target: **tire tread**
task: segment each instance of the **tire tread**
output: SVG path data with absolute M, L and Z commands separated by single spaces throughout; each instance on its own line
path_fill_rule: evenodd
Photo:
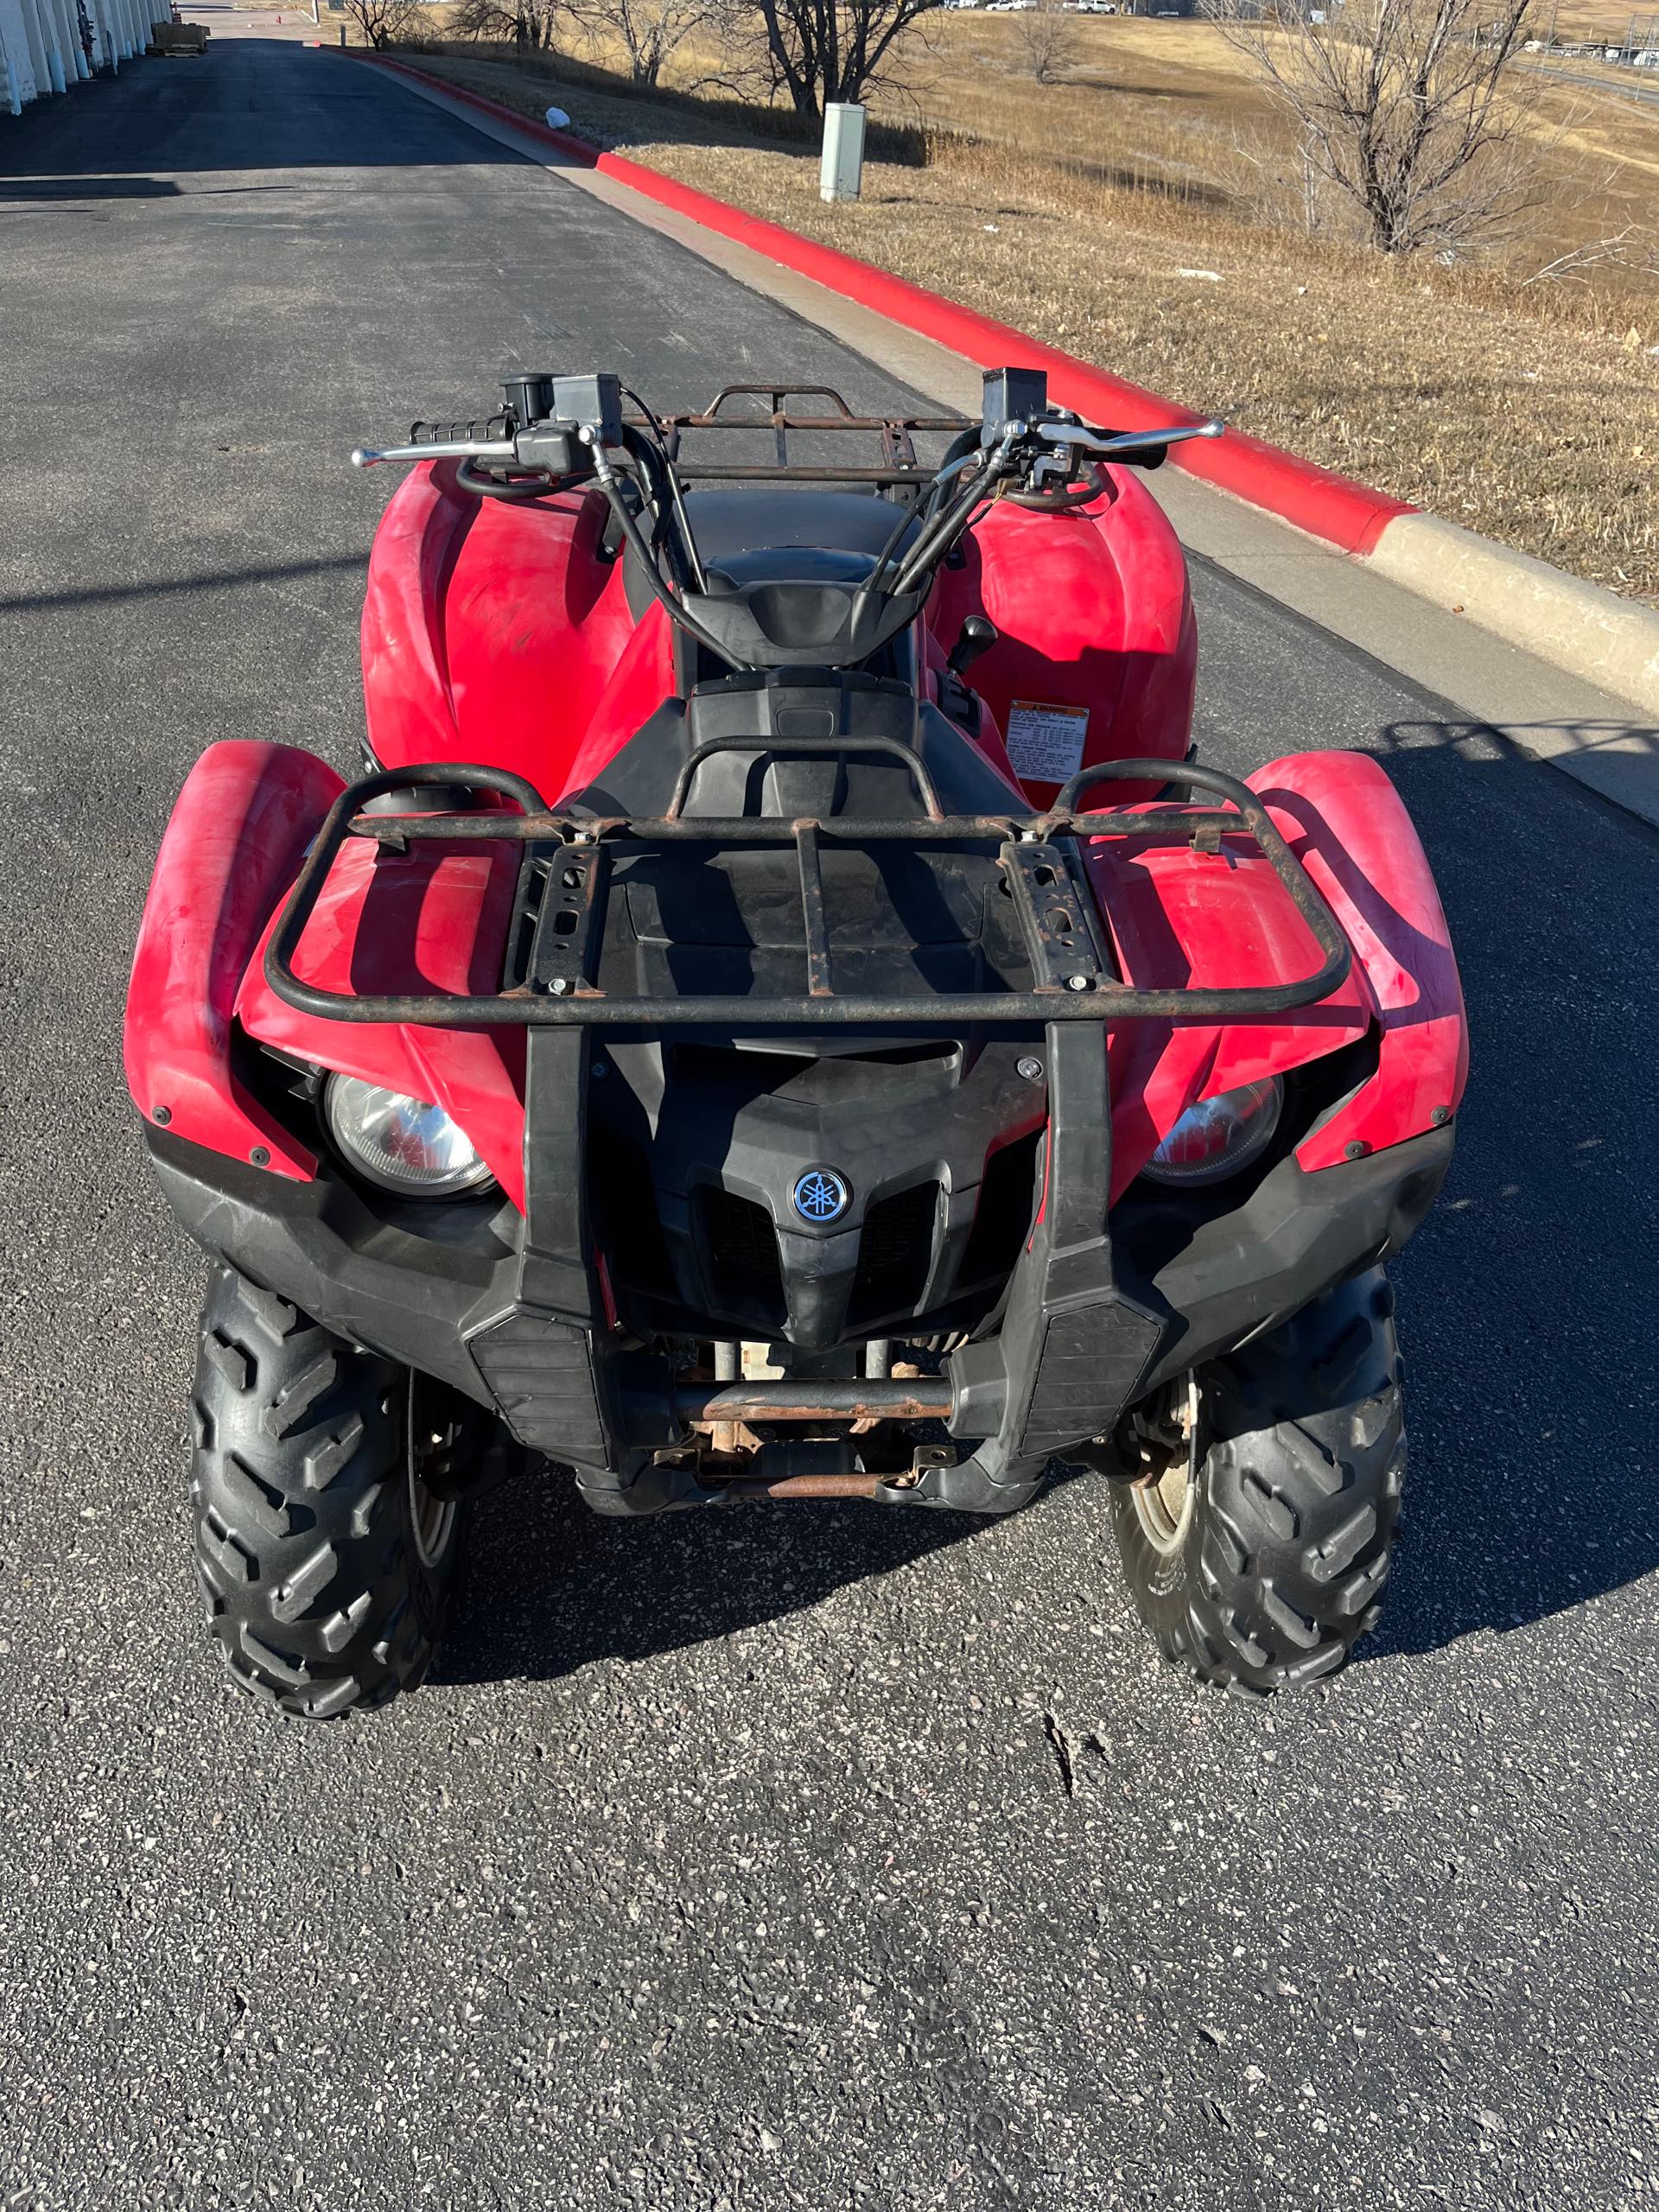
M 1211 1681 L 1257 1694 L 1320 1679 L 1343 1666 L 1357 1642 L 1376 1625 L 1390 1566 L 1405 1466 L 1401 1363 L 1393 1325 L 1394 1297 L 1380 1267 L 1337 1286 L 1274 1331 L 1201 1371 L 1211 1438 L 1199 1476 L 1201 1489 L 1183 1553 L 1174 1560 L 1154 1551 L 1145 1536 L 1128 1485 L 1115 1485 L 1112 1517 L 1132 1596 L 1168 1659 Z
M 230 1677 L 241 1690 L 290 1717 L 331 1719 L 355 1707 L 383 1705 L 422 1681 L 434 1656 L 454 1545 L 436 1573 L 423 1567 L 401 1525 L 409 1516 L 402 1459 L 401 1384 L 404 1370 L 334 1336 L 290 1304 L 224 1267 L 214 1271 L 205 1303 L 193 1411 L 192 1501 L 194 1513 L 196 1579 L 211 1635 Z

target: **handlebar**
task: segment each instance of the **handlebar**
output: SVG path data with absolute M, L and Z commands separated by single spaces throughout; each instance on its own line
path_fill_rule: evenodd
M 718 620 L 677 465 L 681 427 L 715 428 L 719 401 L 706 416 L 674 416 L 666 426 L 612 373 L 518 376 L 505 384 L 505 405 L 483 421 L 413 423 L 407 443 L 352 451 L 353 467 L 439 461 L 457 462 L 456 485 L 478 497 L 529 501 L 588 482 L 597 485 L 651 591 L 679 631 L 735 670 L 749 668 L 742 652 L 769 652 L 774 641 L 746 646 Z M 1049 404 L 1043 372 L 1007 369 L 988 372 L 981 423 L 954 419 L 897 425 L 853 416 L 837 401 L 848 429 L 882 429 L 890 467 L 840 473 L 894 487 L 894 524 L 884 546 L 849 599 L 842 642 L 868 654 L 912 615 L 942 563 L 988 506 L 1003 498 L 1049 512 L 1090 503 L 1109 490 L 1097 462 L 1116 461 L 1156 467 L 1171 445 L 1222 435 L 1219 419 L 1122 433 L 1094 429 Z M 908 444 L 911 428 L 957 431 L 943 467 L 930 475 Z M 816 473 L 786 467 L 782 442 L 787 429 L 839 428 L 834 422 L 790 422 L 775 391 L 772 414 L 753 425 L 777 431 L 779 478 Z M 766 476 L 773 471 L 742 468 L 696 474 Z M 625 397 L 639 411 L 624 415 Z
M 1118 433 L 1097 431 L 1083 423 L 1046 418 L 1007 427 L 1017 436 L 1033 437 L 1046 445 L 1071 447 L 1094 458 L 1130 458 L 1138 451 L 1151 453 L 1188 440 L 1212 439 L 1224 433 L 1226 424 L 1216 417 L 1194 425 Z M 353 467 L 438 459 L 462 459 L 509 465 L 520 459 L 518 440 L 513 435 L 485 438 L 454 435 L 462 426 L 416 423 L 409 444 L 383 448 L 354 448 L 350 457 Z

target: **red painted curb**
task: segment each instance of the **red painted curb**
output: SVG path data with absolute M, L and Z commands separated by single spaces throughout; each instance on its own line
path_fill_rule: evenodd
M 1192 425 L 1202 418 L 1148 391 L 868 264 L 744 212 L 617 154 L 597 151 L 575 135 L 551 128 L 438 77 L 378 55 L 358 54 L 510 124 L 587 167 L 593 167 L 677 213 L 986 367 L 1025 366 L 1046 370 L 1053 398 L 1085 416 L 1126 430 Z M 1230 429 L 1217 440 L 1173 448 L 1170 462 L 1351 554 L 1367 554 L 1395 518 L 1418 511 L 1409 505 L 1245 434 Z

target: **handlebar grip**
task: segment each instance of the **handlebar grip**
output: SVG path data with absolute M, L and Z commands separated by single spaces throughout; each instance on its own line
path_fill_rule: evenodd
M 449 423 L 417 421 L 410 426 L 410 444 L 500 442 L 514 435 L 514 421 L 504 413 L 498 413 L 486 419 Z

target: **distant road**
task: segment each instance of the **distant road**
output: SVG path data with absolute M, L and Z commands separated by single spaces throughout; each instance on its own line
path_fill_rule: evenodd
M 1631 81 L 1614 83 L 1608 79 L 1548 63 L 1529 61 L 1520 65 L 1556 80 L 1572 85 L 1575 89 L 1642 104 L 1659 103 L 1659 85 L 1645 82 L 1634 69 L 1628 73 Z

